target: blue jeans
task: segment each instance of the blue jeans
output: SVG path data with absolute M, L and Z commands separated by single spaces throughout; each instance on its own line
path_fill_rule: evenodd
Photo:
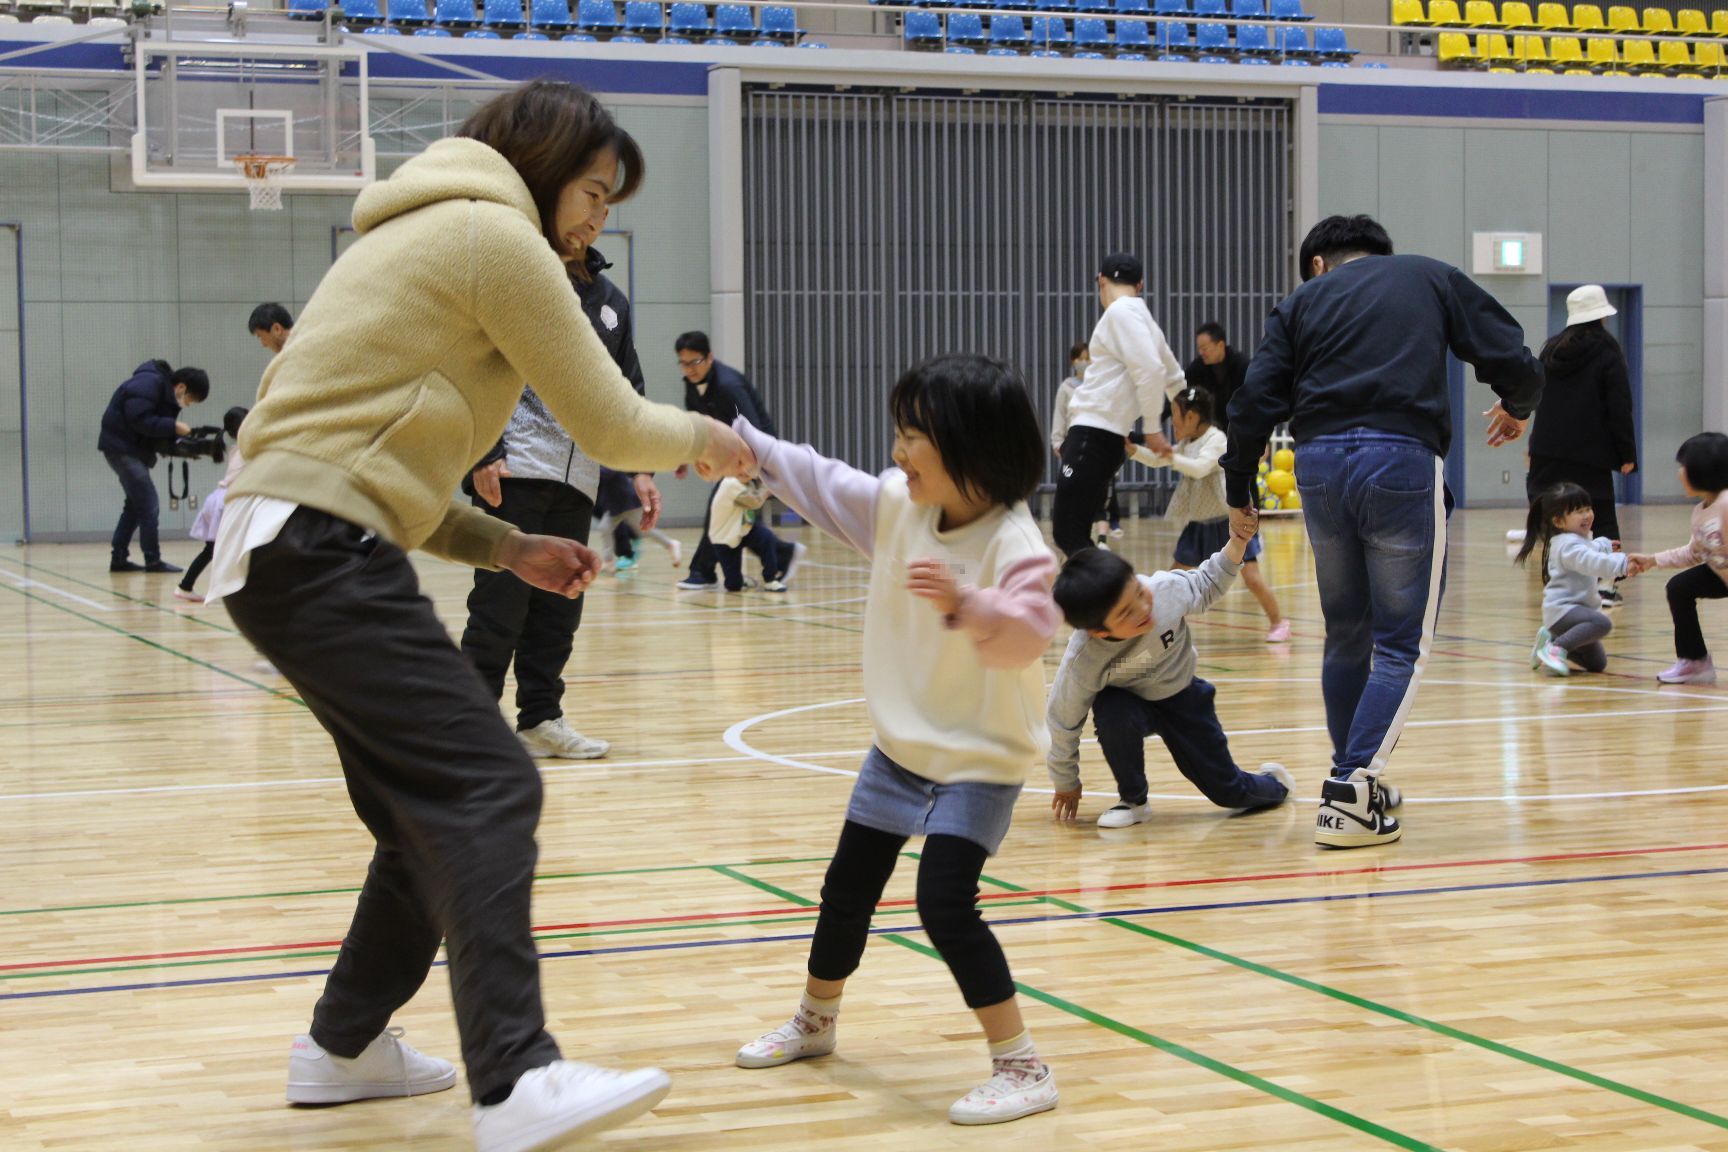
M 1321 685 L 1334 752 L 1333 775 L 1342 779 L 1358 768 L 1383 769 L 1408 717 L 1430 649 L 1444 584 L 1447 506 L 1441 458 L 1417 440 L 1389 433 L 1359 430 L 1314 439 L 1296 448 L 1298 485 L 1313 551 L 1326 633 Z
M 1150 791 L 1145 773 L 1145 738 L 1157 733 L 1179 771 L 1211 802 L 1225 808 L 1257 808 L 1281 803 L 1287 794 L 1283 786 L 1271 777 L 1244 772 L 1233 760 L 1215 709 L 1215 687 L 1198 677 L 1180 692 L 1162 700 L 1148 701 L 1123 688 L 1105 687 L 1093 700 L 1093 715 L 1100 747 L 1116 781 L 1121 802 L 1132 805 L 1145 804 Z
M 106 460 L 119 479 L 124 495 L 124 504 L 111 541 L 112 560 L 116 562 L 126 562 L 133 533 L 139 533 L 145 564 L 154 564 L 161 560 L 158 539 L 159 498 L 149 469 L 141 458 L 119 453 L 104 453 Z

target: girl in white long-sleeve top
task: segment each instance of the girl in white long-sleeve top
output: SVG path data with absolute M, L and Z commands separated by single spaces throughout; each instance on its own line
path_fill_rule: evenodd
M 1635 575 L 1627 556 L 1617 550 L 1617 541 L 1591 535 L 1595 517 L 1591 495 L 1581 486 L 1566 481 L 1541 491 L 1530 505 L 1525 540 L 1514 561 L 1521 565 L 1540 543 L 1545 579 L 1542 620 L 1531 655 L 1531 669 L 1542 668 L 1553 675 L 1568 676 L 1573 663 L 1590 672 L 1603 672 L 1608 656 L 1601 642 L 1612 630 L 1612 621 L 1600 608 L 1597 582 Z
M 963 1125 L 1005 1122 L 1056 1107 L 1056 1085 L 1026 1031 L 1005 956 L 976 906 L 981 869 L 1004 837 L 1028 771 L 1049 752 L 1041 659 L 1061 619 L 1051 595 L 1057 565 L 1025 503 L 1042 473 L 1042 438 L 1025 387 L 1012 368 L 981 356 L 948 356 L 918 364 L 901 377 L 891 396 L 897 468 L 876 476 L 757 431 L 741 420 L 734 426 L 754 451 L 764 484 L 799 515 L 871 559 L 862 673 L 875 742 L 862 765 L 824 886 L 802 1002 L 790 1021 L 738 1050 L 739 1067 L 769 1067 L 833 1052 L 841 991 L 861 960 L 874 910 L 910 836 L 925 835 L 917 878 L 917 906 L 922 924 L 981 1023 L 992 1056 L 992 1076 L 951 1106 L 949 1120 Z
M 1227 447 L 1227 435 L 1213 424 L 1214 404 L 1210 391 L 1202 387 L 1188 387 L 1172 398 L 1172 427 L 1178 441 L 1169 453 L 1160 454 L 1147 447 L 1130 444 L 1133 457 L 1150 466 L 1173 468 L 1181 476 L 1166 513 L 1167 518 L 1184 524 L 1175 551 L 1175 569 L 1193 569 L 1229 544 L 1229 508 L 1225 501 L 1223 474 L 1219 462 Z M 1291 638 L 1291 625 L 1283 618 L 1277 597 L 1265 580 L 1257 560 L 1262 550 L 1258 535 L 1249 544 L 1241 570 L 1241 579 L 1260 605 L 1268 620 L 1267 643 L 1285 643 Z

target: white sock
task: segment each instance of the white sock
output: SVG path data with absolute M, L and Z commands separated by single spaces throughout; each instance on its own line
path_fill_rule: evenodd
M 1003 1041 L 988 1043 L 995 1073 L 1007 1072 L 1027 1081 L 1035 1080 L 1043 1074 L 1045 1066 L 1039 1057 L 1028 1030 L 1023 1030 L 1017 1035 Z
M 793 1025 L 807 1035 L 819 1034 L 835 1027 L 842 997 L 818 998 L 806 992 L 802 995 L 799 1007 L 792 1020 Z

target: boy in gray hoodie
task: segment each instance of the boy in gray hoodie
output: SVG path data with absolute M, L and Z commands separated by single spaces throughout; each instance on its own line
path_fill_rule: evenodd
M 1048 720 L 1051 738 L 1048 766 L 1056 791 L 1052 807 L 1059 820 L 1074 819 L 1082 792 L 1078 763 L 1079 741 L 1088 711 L 1093 713 L 1100 746 L 1118 785 L 1119 802 L 1098 818 L 1099 827 L 1119 828 L 1148 821 L 1151 816 L 1144 762 L 1144 739 L 1159 734 L 1179 770 L 1213 803 L 1226 808 L 1260 808 L 1282 804 L 1293 786 L 1285 767 L 1266 763 L 1259 774 L 1244 773 L 1233 761 L 1215 709 L 1215 687 L 1194 675 L 1198 657 L 1184 618 L 1207 609 L 1221 597 L 1238 574 L 1251 533 L 1234 528 L 1227 546 L 1194 569 L 1138 576 L 1127 561 L 1107 551 L 1086 548 L 1071 556 L 1054 585 L 1053 596 L 1074 631 L 1048 699 Z

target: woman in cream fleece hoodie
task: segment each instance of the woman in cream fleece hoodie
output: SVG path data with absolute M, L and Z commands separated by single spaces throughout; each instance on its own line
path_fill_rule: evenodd
M 406 551 L 416 548 L 478 567 L 508 569 L 535 586 L 579 596 L 598 570 L 597 555 L 573 541 L 529 535 L 452 498 L 460 479 L 501 435 L 527 380 L 588 455 L 619 470 L 654 471 L 693 461 L 707 477 L 744 471 L 750 455 L 729 427 L 638 397 L 588 324 L 562 265 L 569 235 L 640 182 L 641 152 L 593 96 L 568 84 L 536 81 L 490 101 L 459 130 L 359 196 L 353 217 L 360 238 L 331 269 L 303 312 L 292 341 L 269 367 L 241 438 L 248 465 L 228 495 L 211 585 L 245 635 L 285 675 L 335 741 L 352 800 L 377 845 L 357 908 L 307 1034 L 294 1042 L 287 1099 L 321 1104 L 438 1091 L 454 1085 L 454 1066 L 402 1045 L 388 1021 L 419 989 L 443 941 L 481 1152 L 527 1152 L 620 1122 L 654 1106 L 670 1085 L 658 1069 L 619 1074 L 564 1060 L 545 1028 L 529 909 L 542 786 L 534 766 L 420 591 Z

